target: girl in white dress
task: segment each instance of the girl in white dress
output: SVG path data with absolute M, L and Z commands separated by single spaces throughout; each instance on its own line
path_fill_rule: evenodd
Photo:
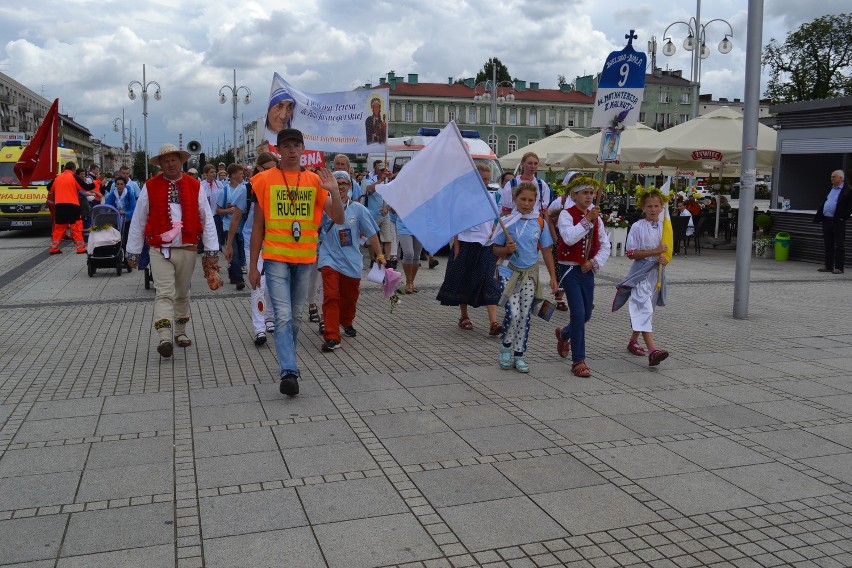
M 658 290 L 659 272 L 669 261 L 661 254 L 667 251 L 666 245 L 662 244 L 663 221 L 661 218 L 666 198 L 655 188 L 641 196 L 638 203 L 645 215 L 644 219 L 637 221 L 631 228 L 626 242 L 627 256 L 634 261 L 626 280 L 619 285 L 620 290 L 630 290 L 628 305 L 633 330 L 627 348 L 633 355 L 644 356 L 646 352 L 638 343 L 640 333 L 647 348 L 650 366 L 655 366 L 669 356 L 667 351 L 657 348 L 654 341 L 652 324 L 654 305 L 664 305 L 664 288 Z

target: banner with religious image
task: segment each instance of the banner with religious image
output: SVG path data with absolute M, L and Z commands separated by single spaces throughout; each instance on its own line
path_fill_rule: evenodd
M 265 124 L 265 138 L 274 148 L 278 131 L 287 128 L 294 128 L 302 131 L 306 149 L 322 152 L 353 153 L 366 153 L 384 150 L 388 133 L 388 89 L 362 90 L 315 94 L 301 92 L 285 81 L 278 73 L 274 73 Z

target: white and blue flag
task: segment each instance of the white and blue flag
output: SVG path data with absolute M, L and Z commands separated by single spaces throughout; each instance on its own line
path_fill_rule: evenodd
M 413 159 L 402 168 L 394 180 L 376 187 L 377 191 L 428 251 L 433 254 L 446 245 L 456 235 L 478 224 L 497 218 L 498 212 L 469 153 L 455 122 L 451 121 L 424 149 L 416 153 Z

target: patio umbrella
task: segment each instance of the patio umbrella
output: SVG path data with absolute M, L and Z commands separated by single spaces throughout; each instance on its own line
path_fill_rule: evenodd
M 528 152 L 533 152 L 537 154 L 542 162 L 545 163 L 545 158 L 548 154 L 567 151 L 577 140 L 585 140 L 585 137 L 569 129 L 563 129 L 557 133 L 519 149 L 504 156 L 498 159 L 503 169 L 513 170 L 518 166 L 523 155 Z
M 742 147 L 743 115 L 737 111 L 726 106 L 661 132 L 659 137 L 650 143 L 638 145 L 632 148 L 631 156 L 640 160 L 653 162 L 657 164 L 699 169 L 705 164 L 714 163 L 719 165 L 720 179 L 726 166 L 735 164 L 737 169 L 742 159 Z M 776 144 L 776 132 L 771 128 L 759 123 L 756 167 L 760 170 L 771 170 L 775 160 Z M 718 237 L 720 207 L 717 206 L 715 236 Z M 717 193 L 717 204 L 722 201 Z
M 619 147 L 618 164 L 610 164 L 610 169 L 625 169 L 629 167 L 635 169 L 639 168 L 641 162 L 645 162 L 649 165 L 661 165 L 654 160 L 645 160 L 637 159 L 632 153 L 633 146 L 653 147 L 661 133 L 641 123 L 635 125 L 626 127 L 622 133 Z M 548 154 L 547 163 L 564 167 L 577 168 L 594 168 L 603 165 L 598 161 L 598 157 L 602 134 L 599 132 L 573 144 L 566 152 Z

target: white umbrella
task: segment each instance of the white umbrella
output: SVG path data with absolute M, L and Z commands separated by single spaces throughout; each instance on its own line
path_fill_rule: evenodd
M 549 153 L 563 152 L 566 151 L 578 140 L 585 140 L 585 137 L 569 129 L 563 129 L 555 134 L 535 142 L 499 158 L 499 162 L 504 169 L 513 170 L 518 166 L 523 155 L 528 152 L 533 152 L 537 154 L 542 162 Z
M 619 147 L 618 164 L 610 164 L 610 169 L 621 169 L 642 167 L 647 165 L 653 168 L 658 165 L 652 160 L 640 166 L 641 161 L 631 154 L 631 148 L 635 146 L 653 146 L 660 135 L 657 131 L 641 123 L 635 125 L 626 127 L 622 132 Z M 548 154 L 547 164 L 573 168 L 591 168 L 603 166 L 598 160 L 602 133 L 598 132 L 574 144 L 565 152 Z

